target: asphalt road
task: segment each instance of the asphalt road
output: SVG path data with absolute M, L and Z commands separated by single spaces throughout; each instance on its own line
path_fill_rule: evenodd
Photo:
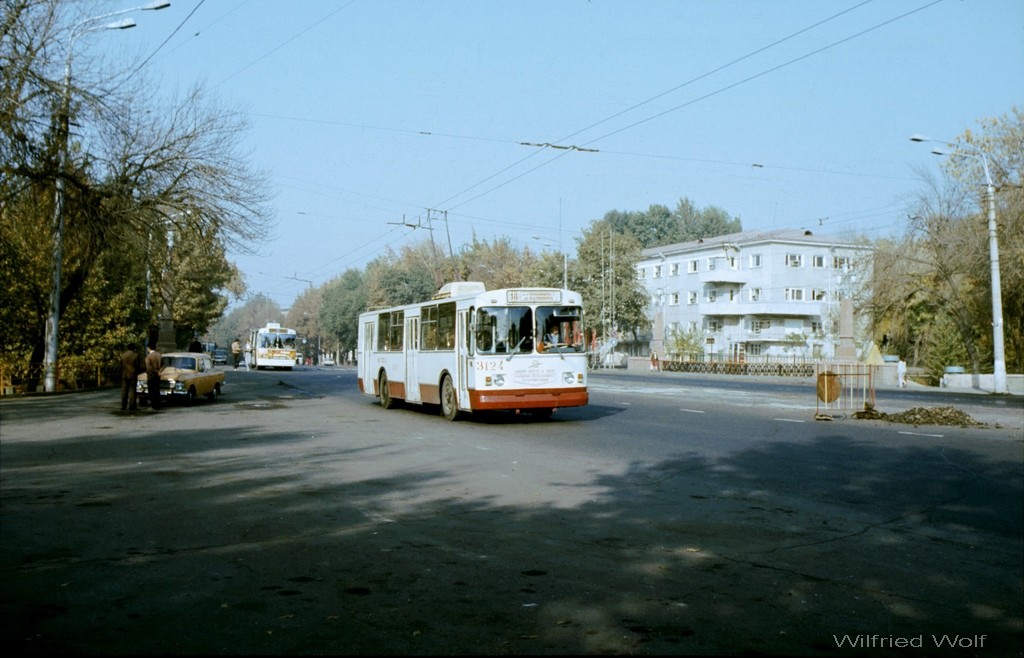
M 0 642 L 18 653 L 187 654 L 503 654 L 1024 655 L 1024 449 L 1021 399 L 906 390 L 878 392 L 878 407 L 889 413 L 920 404 L 957 404 L 989 428 L 904 426 L 873 420 L 814 421 L 814 388 L 805 382 L 605 373 L 592 376 L 590 406 L 557 412 L 549 422 L 503 413 L 448 424 L 430 408 L 383 409 L 356 390 L 353 369 L 297 369 L 291 372 L 229 372 L 225 395 L 216 402 L 122 415 L 115 390 L 1 401 L 0 409 Z

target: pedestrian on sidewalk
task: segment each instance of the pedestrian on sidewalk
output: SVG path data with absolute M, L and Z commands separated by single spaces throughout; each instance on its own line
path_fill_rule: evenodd
M 897 366 L 898 383 L 900 388 L 906 388 L 906 381 L 907 365 L 905 361 L 901 355 L 900 357 Z

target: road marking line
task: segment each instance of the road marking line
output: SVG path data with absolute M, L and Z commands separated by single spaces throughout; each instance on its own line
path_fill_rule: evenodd
M 702 410 L 687 409 L 681 408 L 680 411 L 681 411 L 689 413 L 693 413 L 702 414 L 706 412 Z
M 774 420 L 780 422 L 800 423 L 804 423 L 807 421 L 803 420 L 795 419 L 780 418 L 776 418 L 772 420 Z
M 923 433 L 907 431 L 900 431 L 897 433 L 908 435 L 922 436 L 942 438 L 945 436 L 943 434 L 939 434 Z

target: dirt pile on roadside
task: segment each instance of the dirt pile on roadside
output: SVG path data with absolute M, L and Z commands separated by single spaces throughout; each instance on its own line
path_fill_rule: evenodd
M 988 427 L 988 425 L 976 420 L 961 410 L 948 406 L 940 407 L 915 407 L 899 413 L 891 414 L 882 413 L 871 407 L 866 407 L 864 411 L 854 413 L 855 417 L 861 419 L 877 419 L 895 423 L 915 425 L 957 426 L 964 427 Z

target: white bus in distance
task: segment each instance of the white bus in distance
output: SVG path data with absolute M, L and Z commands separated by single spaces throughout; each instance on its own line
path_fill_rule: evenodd
M 296 362 L 297 335 L 294 329 L 284 328 L 278 323 L 269 323 L 265 326 L 251 331 L 249 340 L 251 352 L 251 366 L 255 369 L 272 367 L 277 368 L 291 369 Z
M 582 406 L 588 404 L 586 344 L 581 296 L 575 291 L 553 288 L 512 288 L 487 291 L 481 282 L 446 283 L 430 301 L 365 312 L 359 316 L 357 374 L 360 391 L 379 398 L 382 408 L 390 408 L 398 402 L 439 405 L 442 416 L 452 421 L 463 412 L 487 410 L 525 411 L 546 418 L 557 408 Z

